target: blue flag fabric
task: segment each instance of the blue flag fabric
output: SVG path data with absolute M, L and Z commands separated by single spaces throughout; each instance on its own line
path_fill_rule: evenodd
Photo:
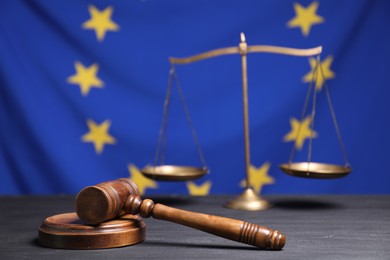
M 309 0 L 279 1 L 235 0 L 215 1 L 145 0 L 115 1 L 5 0 L 0 5 L 0 194 L 74 194 L 85 186 L 122 177 L 130 177 L 138 184 L 143 194 L 186 194 L 197 195 L 239 193 L 245 184 L 244 145 L 240 55 L 227 55 L 175 67 L 201 148 L 210 173 L 197 180 L 180 182 L 164 182 L 145 179 L 138 170 L 153 162 L 160 126 L 170 66 L 168 57 L 185 57 L 223 47 L 238 46 L 241 32 L 245 33 L 248 45 L 271 45 L 298 48 L 324 47 L 320 59 L 352 173 L 344 178 L 329 180 L 318 180 L 292 177 L 281 172 L 277 165 L 288 161 L 293 145 L 296 151 L 293 161 L 307 161 L 309 138 L 313 133 L 312 161 L 344 165 L 344 161 L 321 79 L 315 83 L 318 90 L 314 126 L 308 117 L 300 118 L 313 70 L 313 59 L 261 53 L 248 54 L 249 113 L 251 158 L 250 183 L 261 194 L 322 193 L 390 193 L 390 178 L 386 171 L 390 144 L 389 99 L 390 89 L 389 71 L 390 65 L 390 3 L 384 0 L 315 1 Z M 166 163 L 173 164 L 202 166 L 177 90 L 173 87 L 167 134 Z

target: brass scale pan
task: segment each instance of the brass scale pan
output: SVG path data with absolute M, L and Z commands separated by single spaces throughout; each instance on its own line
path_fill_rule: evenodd
M 206 167 L 181 166 L 173 165 L 160 165 L 158 166 L 147 166 L 141 169 L 141 173 L 146 177 L 151 179 L 165 181 L 182 181 L 191 180 L 199 178 L 208 173 L 208 168 Z
M 292 176 L 308 178 L 328 179 L 335 178 L 343 177 L 347 175 L 352 171 L 351 167 L 324 163 L 310 162 L 296 162 L 292 163 L 286 163 L 279 166 L 282 171 Z

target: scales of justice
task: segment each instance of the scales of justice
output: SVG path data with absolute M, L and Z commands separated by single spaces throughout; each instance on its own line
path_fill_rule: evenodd
M 246 42 L 245 35 L 241 33 L 241 40 L 238 46 L 216 49 L 188 57 L 182 58 L 169 57 L 171 67 L 169 74 L 167 91 L 164 104 L 162 121 L 159 133 L 158 142 L 153 165 L 148 165 L 141 169 L 141 173 L 146 177 L 154 180 L 163 181 L 185 181 L 200 178 L 209 172 L 197 137 L 192 122 L 184 97 L 183 92 L 176 73 L 174 65 L 181 65 L 188 64 L 218 56 L 238 54 L 241 56 L 242 74 L 242 87 L 245 159 L 246 186 L 242 194 L 229 202 L 225 206 L 232 209 L 251 210 L 262 210 L 270 207 L 270 203 L 261 197 L 251 188 L 249 178 L 250 156 L 250 143 L 248 101 L 247 58 L 248 53 L 269 53 L 293 56 L 310 57 L 316 57 L 316 65 L 313 70 L 313 77 L 308 90 L 301 116 L 301 120 L 305 117 L 309 101 L 312 101 L 312 109 L 310 113 L 311 119 L 311 129 L 314 129 L 314 119 L 316 111 L 317 89 L 314 87 L 318 77 L 321 76 L 325 79 L 320 62 L 321 46 L 309 49 L 298 49 L 275 46 L 259 45 L 248 46 Z M 179 95 L 202 165 L 201 167 L 195 166 L 169 165 L 164 164 L 165 157 L 166 139 L 167 128 L 172 87 L 173 82 L 175 81 Z M 351 171 L 346 153 L 340 133 L 332 103 L 330 98 L 329 89 L 325 80 L 324 85 L 329 107 L 340 147 L 345 161 L 345 165 L 339 165 L 324 163 L 312 162 L 311 158 L 312 154 L 312 142 L 314 130 L 311 131 L 311 136 L 309 142 L 307 161 L 303 162 L 292 162 L 295 152 L 295 147 L 294 143 L 288 163 L 280 164 L 280 168 L 283 172 L 292 176 L 309 178 L 326 179 L 342 177 L 348 175 Z

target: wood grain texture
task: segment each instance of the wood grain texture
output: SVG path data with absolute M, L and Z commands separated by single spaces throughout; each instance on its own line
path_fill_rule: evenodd
M 153 201 L 149 199 L 143 200 L 139 197 L 138 190 L 135 184 L 128 179 L 121 179 L 103 183 L 94 186 L 90 186 L 80 191 L 76 198 L 76 211 L 78 216 L 87 224 L 97 225 L 101 222 L 119 217 L 125 213 L 136 214 L 146 218 L 152 216 L 157 219 L 160 219 L 180 224 L 228 239 L 247 244 L 263 249 L 280 250 L 285 246 L 286 240 L 285 236 L 277 230 L 273 230 L 267 227 L 249 223 L 239 220 L 194 212 L 177 209 L 160 204 L 155 205 Z
M 277 230 L 273 230 L 267 227 L 254 224 L 239 220 L 223 217 L 178 209 L 166 206 L 162 204 L 154 204 L 153 200 L 147 199 L 143 201 L 138 197 L 133 196 L 127 201 L 134 201 L 125 204 L 130 208 L 125 208 L 125 211 L 138 211 L 142 217 L 148 217 L 152 216 L 153 218 L 172 222 L 196 229 L 231 240 L 255 246 L 261 249 L 266 249 L 279 250 L 283 248 L 286 242 L 286 237 Z

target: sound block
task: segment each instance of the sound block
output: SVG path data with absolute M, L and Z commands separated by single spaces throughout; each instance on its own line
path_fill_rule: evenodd
M 104 222 L 98 225 L 86 225 L 81 221 L 75 212 L 56 215 L 46 218 L 39 229 L 39 236 L 38 241 L 43 246 L 52 248 L 69 249 L 98 249 L 120 247 L 131 245 L 144 241 L 145 237 L 145 224 L 141 221 L 141 217 L 129 214 L 121 216 L 117 219 Z

